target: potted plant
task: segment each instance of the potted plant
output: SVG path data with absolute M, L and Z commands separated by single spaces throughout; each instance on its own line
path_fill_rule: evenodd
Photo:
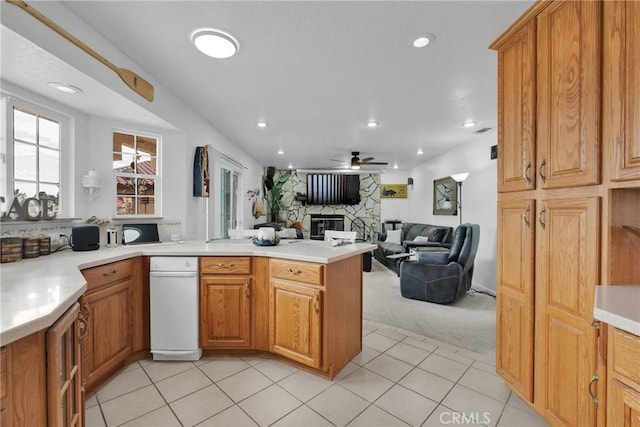
M 277 221 L 278 212 L 282 211 L 282 202 L 283 192 L 282 187 L 288 180 L 291 175 L 290 171 L 283 172 L 276 180 L 275 178 L 276 168 L 272 166 L 268 166 L 263 177 L 263 186 L 265 199 L 271 213 L 271 221 Z

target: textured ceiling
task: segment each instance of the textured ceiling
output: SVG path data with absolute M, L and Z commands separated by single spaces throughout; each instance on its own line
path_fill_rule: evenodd
M 285 168 L 290 164 L 297 168 L 323 168 L 341 165 L 330 159 L 348 160 L 353 150 L 403 169 L 410 168 L 454 147 L 478 137 L 472 133 L 480 127 L 495 128 L 497 121 L 496 92 L 496 54 L 487 48 L 532 2 L 498 1 L 437 2 L 423 1 L 356 2 L 340 1 L 258 2 L 240 1 L 70 1 L 63 4 L 136 62 L 154 78 L 190 105 L 232 141 L 242 147 L 263 164 Z M 240 42 L 240 52 L 230 60 L 215 60 L 198 53 L 191 44 L 190 33 L 201 27 L 213 27 L 229 32 Z M 438 40 L 427 48 L 417 49 L 411 46 L 413 39 L 424 32 L 434 33 Z M 476 120 L 479 126 L 469 129 L 461 127 L 464 120 Z M 379 120 L 379 128 L 366 128 L 369 119 Z M 265 130 L 256 127 L 257 120 L 264 120 L 270 124 Z M 424 149 L 424 156 L 415 155 L 418 148 Z

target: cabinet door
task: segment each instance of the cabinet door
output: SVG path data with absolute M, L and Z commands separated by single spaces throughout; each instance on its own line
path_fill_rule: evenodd
M 320 289 L 310 287 L 294 283 L 277 280 L 271 280 L 269 306 L 270 318 L 270 341 L 271 351 L 293 360 L 318 369 L 321 362 L 321 320 L 322 304 L 321 297 L 322 293 Z
M 79 319 L 79 306 L 76 302 L 47 332 L 47 366 L 48 426 L 84 426 L 83 418 L 84 404 L 82 391 L 80 364 L 80 349 L 79 336 L 80 332 Z
M 607 403 L 608 407 L 607 412 L 607 425 L 619 427 L 636 427 L 640 426 L 640 392 L 634 390 L 628 386 L 617 380 L 613 380 L 610 384 L 609 394 Z
M 114 371 L 132 351 L 131 324 L 132 315 L 130 302 L 132 298 L 131 281 L 127 280 L 123 282 L 114 284 L 95 292 L 85 295 L 81 301 L 83 314 L 87 324 L 87 331 L 82 341 L 82 359 L 83 378 L 86 382 L 85 389 L 90 389 L 94 384 Z
M 502 201 L 498 204 L 498 236 L 496 330 L 496 369 L 506 382 L 526 400 L 533 402 L 534 300 L 534 274 L 535 200 L 530 200 Z
M 545 8 L 538 17 L 538 58 L 537 81 L 538 104 L 537 113 L 537 148 L 539 186 L 546 188 L 572 187 L 599 183 L 600 109 L 601 19 L 602 2 L 588 1 L 557 1 Z
M 533 20 L 512 37 L 509 43 L 500 47 L 498 53 L 498 97 L 499 101 L 498 138 L 498 191 L 501 192 L 531 189 L 535 187 L 535 98 L 536 90 L 535 69 L 536 65 L 535 20 Z
M 606 145 L 610 150 L 611 172 L 611 179 L 616 181 L 640 179 L 640 48 L 640 26 L 636 23 L 640 22 L 640 2 L 626 1 L 611 1 L 604 4 L 605 11 L 604 28 L 605 33 L 604 42 L 604 94 L 603 101 L 604 109 L 603 134 Z
M 571 426 L 595 426 L 596 416 L 596 406 L 589 394 L 589 382 L 596 372 L 597 362 L 597 341 L 596 330 L 591 326 L 594 294 L 599 278 L 599 197 L 588 198 L 543 200 L 538 205 L 536 268 L 536 296 L 535 389 L 535 405 L 552 425 Z
M 200 283 L 200 342 L 202 347 L 221 347 L 230 348 L 251 347 L 251 276 L 203 276 Z

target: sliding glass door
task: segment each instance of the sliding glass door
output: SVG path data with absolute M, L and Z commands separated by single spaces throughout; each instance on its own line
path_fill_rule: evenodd
M 236 227 L 239 219 L 238 198 L 239 185 L 240 177 L 240 173 L 232 170 L 221 168 L 221 174 L 220 178 L 221 186 L 221 198 L 220 207 L 221 219 L 220 223 L 221 227 L 221 238 L 229 238 L 228 231 Z

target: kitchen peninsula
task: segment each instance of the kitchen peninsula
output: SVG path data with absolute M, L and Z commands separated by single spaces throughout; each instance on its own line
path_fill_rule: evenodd
M 168 243 L 108 248 L 87 252 L 68 251 L 19 262 L 2 265 L 0 340 L 2 347 L 2 402 L 3 416 L 39 424 L 46 416 L 46 400 L 66 399 L 67 387 L 51 387 L 58 377 L 52 357 L 76 351 L 77 357 L 67 358 L 69 381 L 93 389 L 124 365 L 149 356 L 149 256 L 197 256 L 200 260 L 200 343 L 204 355 L 258 355 L 274 357 L 328 378 L 333 378 L 362 348 L 362 254 L 376 248 L 374 244 L 360 243 L 334 247 L 325 242 L 302 240 L 283 241 L 275 247 L 258 247 L 247 241 L 222 241 L 206 242 Z M 32 407 L 36 401 L 44 402 L 42 408 Z M 67 333 L 58 330 L 66 326 Z

